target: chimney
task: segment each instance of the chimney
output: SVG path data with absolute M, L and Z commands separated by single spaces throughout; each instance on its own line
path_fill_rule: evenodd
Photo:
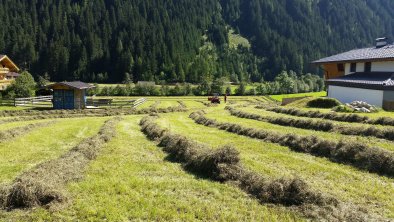
M 388 43 L 388 39 L 387 37 L 383 37 L 381 38 L 377 38 L 376 41 L 376 48 L 381 48 L 387 45 Z

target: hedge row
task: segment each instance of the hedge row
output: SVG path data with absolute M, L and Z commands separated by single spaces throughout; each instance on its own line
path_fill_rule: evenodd
M 261 116 L 263 115 L 249 113 L 238 110 L 231 107 L 225 107 L 229 111 L 231 115 L 243 118 L 251 119 L 268 122 L 274 124 L 284 126 L 289 126 L 297 128 L 328 132 L 329 131 L 333 132 L 337 132 L 344 135 L 365 136 L 370 136 L 388 140 L 394 141 L 394 128 L 380 128 L 373 126 L 351 126 L 334 124 L 332 121 L 323 120 L 303 119 L 296 119 L 287 117 L 283 117 Z
M 341 114 L 333 112 L 325 113 L 318 111 L 307 111 L 299 109 L 293 108 L 288 108 L 278 107 L 268 108 L 264 106 L 256 106 L 255 108 L 261 109 L 265 109 L 268 111 L 285 114 L 296 116 L 314 118 L 318 118 L 331 120 L 345 122 L 365 123 L 369 124 L 380 125 L 394 126 L 394 118 L 386 117 L 381 117 L 376 119 L 372 119 L 366 116 L 355 114 Z
M 233 133 L 259 139 L 289 147 L 292 150 L 298 152 L 308 153 L 316 156 L 329 158 L 331 161 L 350 165 L 371 172 L 392 177 L 394 176 L 394 153 L 388 151 L 377 147 L 370 147 L 363 143 L 347 140 L 343 140 L 336 142 L 317 137 L 318 136 L 300 136 L 293 134 L 286 134 L 260 129 L 248 128 L 237 124 L 227 123 L 221 123 L 211 119 L 206 118 L 202 112 L 193 112 L 190 116 L 196 123 L 208 126 L 213 127 Z
M 240 163 L 239 153 L 233 146 L 227 146 L 217 149 L 213 149 L 197 143 L 185 137 L 171 133 L 167 130 L 161 128 L 155 122 L 155 117 L 149 116 L 142 119 L 140 123 L 142 132 L 144 132 L 149 139 L 158 141 L 159 145 L 170 155 L 171 159 L 182 163 L 184 168 L 188 171 L 220 182 L 230 182 L 262 202 L 290 206 L 302 212 L 305 216 L 317 219 L 335 220 L 339 221 L 348 220 L 355 220 L 360 221 L 367 220 L 368 215 L 341 203 L 336 199 L 323 196 L 321 193 L 311 190 L 305 182 L 300 179 L 285 179 L 271 180 L 245 169 Z
M 97 117 L 117 116 L 124 115 L 138 115 L 154 113 L 160 113 L 181 112 L 185 112 L 188 110 L 183 102 L 178 104 L 180 105 L 164 108 L 147 108 L 138 110 L 134 109 L 108 109 L 86 110 L 61 110 L 43 111 L 39 111 L 25 112 L 29 114 L 24 116 L 22 114 L 18 117 L 5 119 L 0 119 L 0 124 L 22 121 L 39 120 L 46 119 L 69 118 L 74 118 Z
M 55 121 L 49 121 L 51 122 L 47 122 L 35 123 L 20 127 L 18 127 L 3 131 L 0 131 L 0 143 L 7 141 L 19 136 L 26 134 L 35 129 L 43 127 L 49 126 L 55 123 Z
M 62 202 L 66 200 L 66 196 L 63 191 L 65 186 L 68 182 L 80 179 L 83 175 L 83 171 L 90 161 L 96 158 L 102 146 L 109 141 L 115 136 L 116 128 L 116 124 L 122 119 L 118 118 L 114 118 L 105 122 L 98 134 L 90 138 L 84 140 L 78 145 L 62 156 L 60 158 L 43 163 L 17 177 L 11 185 L 0 188 L 0 207 L 8 210 L 30 208 L 41 206 L 49 207 L 56 203 Z

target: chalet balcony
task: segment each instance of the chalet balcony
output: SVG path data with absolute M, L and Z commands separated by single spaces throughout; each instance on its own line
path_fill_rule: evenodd
M 9 69 L 7 68 L 0 68 L 0 74 L 3 74 L 6 73 L 4 74 L 9 73 Z
M 0 84 L 10 84 L 15 80 L 11 79 L 2 79 L 4 80 L 0 80 Z

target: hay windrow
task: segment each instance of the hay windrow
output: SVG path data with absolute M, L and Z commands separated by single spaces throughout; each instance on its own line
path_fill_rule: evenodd
M 196 100 L 196 102 L 198 102 L 202 104 L 207 107 L 215 107 L 219 105 L 217 103 L 213 103 L 199 100 Z
M 394 141 L 394 128 L 380 128 L 373 126 L 360 126 L 342 125 L 336 124 L 331 121 L 327 120 L 301 119 L 298 119 L 286 117 L 282 117 L 262 116 L 262 115 L 244 112 L 231 107 L 226 107 L 230 114 L 237 117 L 267 122 L 278 125 L 284 126 L 288 126 L 297 128 L 313 130 L 327 132 L 337 132 L 344 135 L 363 136 L 370 136 L 378 138 L 385 139 L 390 141 Z
M 61 157 L 38 165 L 34 168 L 22 174 L 15 179 L 11 185 L 1 188 L 0 199 L 1 208 L 9 210 L 30 208 L 40 206 L 50 207 L 57 203 L 63 202 L 68 198 L 64 193 L 64 187 L 68 182 L 77 180 L 83 177 L 85 168 L 91 160 L 95 159 L 104 144 L 111 140 L 115 135 L 116 131 L 115 129 L 116 125 L 122 118 L 113 118 L 104 123 L 97 135 L 84 140 L 75 147 Z
M 135 109 L 108 109 L 86 110 L 62 110 L 40 111 L 33 110 L 25 112 L 30 114 L 25 116 L 24 115 L 18 116 L 14 118 L 4 119 L 0 120 L 0 124 L 23 121 L 39 120 L 48 119 L 74 118 L 97 117 L 119 116 L 124 115 L 138 115 L 154 113 L 160 113 L 181 112 L 185 112 L 188 110 L 183 102 L 178 105 L 179 106 L 175 106 L 164 108 L 154 109 L 148 108 L 139 110 Z M 35 115 L 29 115 L 33 113 Z
M 307 111 L 299 109 L 293 108 L 273 107 L 261 106 L 257 106 L 254 108 L 260 109 L 264 109 L 268 111 L 273 112 L 285 114 L 295 116 L 325 119 L 343 122 L 358 123 L 364 123 L 376 125 L 394 126 L 394 118 L 386 117 L 380 117 L 376 119 L 373 119 L 366 116 L 355 114 L 342 114 L 333 112 L 325 113 L 318 111 Z
M 245 169 L 240 162 L 239 153 L 234 147 L 228 145 L 218 149 L 212 149 L 191 140 L 183 136 L 171 133 L 169 130 L 163 129 L 155 122 L 156 118 L 151 116 L 147 116 L 140 121 L 141 130 L 149 139 L 157 141 L 159 146 L 163 147 L 163 150 L 168 153 L 170 158 L 181 163 L 186 170 L 193 173 L 216 181 L 234 184 L 247 193 L 257 199 L 262 203 L 268 203 L 281 205 L 298 211 L 310 218 L 319 220 L 342 221 L 346 220 L 351 221 L 366 221 L 372 217 L 364 213 L 361 213 L 360 209 L 342 203 L 334 198 L 325 196 L 319 192 L 310 189 L 306 183 L 298 178 L 284 178 L 276 180 L 272 180 L 264 177 L 256 173 Z M 196 118 L 199 114 L 195 113 L 193 114 Z M 203 113 L 202 111 L 197 113 Z
M 301 136 L 293 134 L 284 134 L 262 129 L 247 128 L 237 124 L 227 123 L 221 123 L 205 117 L 202 112 L 195 112 L 189 116 L 197 123 L 206 126 L 213 127 L 233 133 L 259 139 L 289 147 L 292 151 L 307 153 L 320 157 L 326 157 L 335 162 L 351 165 L 357 168 L 382 175 L 393 177 L 394 175 L 394 153 L 391 152 L 378 147 L 370 147 L 366 144 L 351 140 L 342 140 L 337 142 L 314 136 Z
M 35 123 L 20 127 L 18 127 L 3 131 L 0 131 L 0 143 L 10 140 L 28 133 L 38 128 L 46 127 L 52 125 L 56 123 L 56 121 L 51 121 L 47 122 Z

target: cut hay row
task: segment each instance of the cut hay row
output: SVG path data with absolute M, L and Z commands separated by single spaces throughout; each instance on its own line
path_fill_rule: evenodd
M 41 111 L 37 111 L 36 115 L 22 116 L 0 120 L 0 124 L 15 122 L 37 120 L 50 119 L 75 118 L 98 117 L 120 116 L 123 115 L 138 115 L 154 113 L 160 113 L 181 112 L 185 112 L 188 110 L 184 104 L 180 104 L 177 106 L 175 106 L 164 108 L 153 109 L 149 108 L 137 110 L 138 109 L 112 109 L 90 110 L 58 110 L 52 113 L 60 113 L 58 114 L 48 114 L 47 111 L 43 111 L 43 113 L 38 113 Z
M 299 109 L 293 108 L 273 107 L 269 108 L 264 106 L 257 106 L 254 108 L 260 109 L 264 109 L 268 111 L 295 116 L 304 117 L 314 118 L 325 119 L 343 122 L 358 123 L 364 123 L 376 125 L 394 126 L 394 118 L 386 117 L 380 117 L 376 119 L 372 119 L 366 116 L 355 114 L 341 114 L 333 112 L 325 113 L 318 111 L 307 111 Z
M 198 143 L 180 135 L 174 134 L 167 130 L 162 128 L 155 122 L 156 118 L 151 116 L 143 118 L 140 122 L 141 130 L 149 139 L 157 141 L 164 151 L 169 154 L 170 159 L 180 162 L 187 171 L 216 181 L 229 183 L 237 186 L 263 203 L 269 203 L 289 207 L 300 212 L 307 217 L 320 220 L 339 221 L 348 220 L 367 221 L 369 216 L 355 207 L 351 207 L 342 203 L 334 198 L 325 196 L 319 192 L 311 190 L 305 182 L 297 178 L 293 179 L 285 178 L 273 180 L 264 177 L 254 172 L 245 169 L 240 162 L 239 152 L 233 147 L 228 145 L 218 149 L 213 149 Z
M 14 139 L 15 138 L 26 134 L 38 128 L 45 127 L 49 126 L 55 123 L 57 121 L 49 121 L 51 122 L 47 122 L 35 123 L 24 126 L 14 128 L 3 131 L 0 131 L 0 144 L 3 142 Z
M 205 117 L 203 111 L 191 113 L 190 116 L 196 123 L 207 126 L 213 127 L 233 133 L 263 140 L 268 142 L 280 144 L 280 145 L 289 147 L 293 151 L 306 153 L 320 157 L 326 157 L 335 162 L 354 166 L 354 167 L 371 172 L 392 177 L 394 176 L 394 153 L 388 151 L 378 147 L 370 147 L 365 144 L 356 141 L 344 140 L 337 142 L 314 136 L 301 136 L 293 134 L 284 134 L 262 129 L 247 128 L 238 124 L 228 123 L 221 123 Z
M 107 114 L 107 116 L 113 116 L 112 112 L 113 113 L 125 113 L 136 112 L 134 108 L 108 108 L 104 109 L 85 109 L 63 110 L 20 110 L 10 111 L 6 110 L 4 111 L 0 111 L 0 117 L 18 117 L 27 116 L 48 115 L 99 115 L 103 115 Z M 161 101 L 157 101 L 149 107 L 145 109 L 145 113 L 147 109 L 153 110 L 157 110 L 157 108 Z
M 226 107 L 230 114 L 237 117 L 267 122 L 273 124 L 284 126 L 288 126 L 297 128 L 313 130 L 327 132 L 335 132 L 339 133 L 343 135 L 364 136 L 370 136 L 391 141 L 394 141 L 394 128 L 379 128 L 375 126 L 360 126 L 342 125 L 336 124 L 332 121 L 328 120 L 299 119 L 287 117 L 282 117 L 264 116 L 257 114 L 250 113 L 238 110 L 234 108 L 230 107 Z
M 63 202 L 67 199 L 64 193 L 64 187 L 68 182 L 77 180 L 82 177 L 85 168 L 91 160 L 95 159 L 104 144 L 111 140 L 115 135 L 116 131 L 115 129 L 116 125 L 120 120 L 120 118 L 115 118 L 105 122 L 98 134 L 81 142 L 81 143 L 59 158 L 41 164 L 17 177 L 11 185 L 0 188 L 0 208 L 8 210 L 30 208 L 40 206 L 52 207 L 57 203 Z
M 187 109 L 187 105 L 182 101 L 178 100 L 180 101 L 176 101 L 179 103 L 179 107 L 185 109 Z
M 158 101 L 155 101 L 155 103 L 149 106 L 148 109 L 157 109 L 157 108 L 160 104 L 162 102 Z
M 209 102 L 198 100 L 195 101 L 198 102 L 202 104 L 207 107 L 215 107 L 219 105 L 215 103 L 216 104 Z

